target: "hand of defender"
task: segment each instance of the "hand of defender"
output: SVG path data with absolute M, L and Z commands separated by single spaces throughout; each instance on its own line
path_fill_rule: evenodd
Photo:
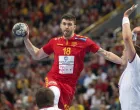
M 140 34 L 140 26 L 136 27 L 135 27 L 132 32 L 139 34 Z
M 138 4 L 134 5 L 132 7 L 125 11 L 124 16 L 125 17 L 129 17 L 129 16 L 138 6 Z
M 140 34 L 140 26 L 136 27 L 132 30 L 132 40 L 135 41 L 137 40 L 137 38 Z

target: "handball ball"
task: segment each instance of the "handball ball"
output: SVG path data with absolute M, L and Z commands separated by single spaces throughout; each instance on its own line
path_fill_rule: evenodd
M 13 35 L 16 37 L 25 37 L 27 34 L 28 28 L 27 24 L 23 23 L 17 23 L 13 26 L 12 31 Z

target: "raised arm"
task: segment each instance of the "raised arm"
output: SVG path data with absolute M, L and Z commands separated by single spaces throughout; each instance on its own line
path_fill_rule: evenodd
M 40 49 L 34 46 L 29 39 L 29 30 L 28 28 L 28 33 L 26 37 L 24 37 L 24 42 L 27 49 L 31 55 L 34 60 L 40 60 L 48 56 L 41 47 L 41 49 Z
M 114 63 L 123 65 L 124 63 L 123 59 L 122 59 L 113 53 L 105 50 L 101 48 L 97 51 L 97 55 L 98 54 L 104 57 L 105 59 L 110 61 Z
M 133 61 L 134 57 L 135 57 L 136 51 L 133 44 L 132 37 L 132 32 L 130 26 L 129 18 L 128 18 L 131 13 L 137 8 L 137 5 L 133 5 L 132 7 L 125 11 L 123 18 L 122 27 L 122 32 L 124 43 L 124 44 L 126 51 L 127 58 L 129 62 Z

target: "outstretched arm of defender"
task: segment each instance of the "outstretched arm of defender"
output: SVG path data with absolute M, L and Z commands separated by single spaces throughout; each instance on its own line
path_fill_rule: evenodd
M 132 34 L 130 26 L 129 18 L 128 18 L 131 13 L 137 8 L 137 5 L 133 5 L 132 7 L 125 11 L 122 24 L 122 34 L 123 36 L 124 44 L 126 51 L 127 56 L 130 63 L 132 61 L 136 53 L 136 51 L 133 44 L 132 38 Z
M 24 42 L 27 49 L 33 58 L 35 60 L 39 60 L 44 58 L 48 56 L 41 47 L 41 49 L 40 49 L 36 47 L 30 42 L 29 37 L 29 30 L 28 33 L 26 37 L 24 38 Z
M 110 61 L 114 63 L 123 65 L 124 63 L 123 59 L 122 59 L 113 53 L 105 50 L 101 48 L 100 48 L 97 53 L 98 54 L 104 57 L 105 59 Z

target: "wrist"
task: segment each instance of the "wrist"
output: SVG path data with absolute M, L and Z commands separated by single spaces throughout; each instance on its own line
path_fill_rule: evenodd
M 124 16 L 122 21 L 122 25 L 127 23 L 130 24 L 129 18 L 125 16 Z

